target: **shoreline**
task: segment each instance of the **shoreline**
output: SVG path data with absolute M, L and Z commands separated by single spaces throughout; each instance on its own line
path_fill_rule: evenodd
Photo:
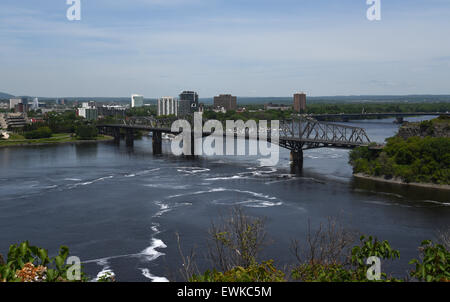
M 357 174 L 353 174 L 353 177 L 360 179 L 372 180 L 373 181 L 386 183 L 399 185 L 406 186 L 423 188 L 445 190 L 450 191 L 450 185 L 442 185 L 430 183 L 407 183 L 401 180 L 393 178 L 394 179 L 385 179 L 384 177 L 370 176 L 366 174 L 362 173 L 355 173 Z
M 67 141 L 63 141 L 57 142 L 59 141 L 51 142 L 40 142 L 32 143 L 34 142 L 28 143 L 20 143 L 8 145 L 0 145 L 0 149 L 5 148 L 27 147 L 42 146 L 56 145 L 73 144 L 95 143 L 105 142 L 109 142 L 113 140 L 114 140 L 114 138 L 109 136 L 105 136 L 101 139 L 91 140 L 79 140 Z

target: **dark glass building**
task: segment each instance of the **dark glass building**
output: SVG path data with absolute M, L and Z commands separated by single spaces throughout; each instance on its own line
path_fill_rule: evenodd
M 178 114 L 179 116 L 188 115 L 198 111 L 199 105 L 199 98 L 197 93 L 193 91 L 183 91 L 179 96 L 179 103 Z

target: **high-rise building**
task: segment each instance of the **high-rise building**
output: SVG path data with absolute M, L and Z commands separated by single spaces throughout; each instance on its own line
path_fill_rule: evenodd
M 294 94 L 294 111 L 299 112 L 305 112 L 306 110 L 306 94 L 302 92 L 300 93 L 298 93 Z
M 28 99 L 26 98 L 12 98 L 14 99 L 10 99 L 10 109 L 14 109 L 15 112 L 19 113 L 23 113 L 28 111 Z
M 224 94 L 226 95 L 222 95 L 216 96 L 214 98 L 214 106 L 215 108 L 219 108 L 223 107 L 224 109 L 228 111 L 231 110 L 237 110 L 237 97 L 233 96 L 229 94 Z
M 97 120 L 98 118 L 98 110 L 95 106 L 95 102 L 84 102 L 83 104 L 82 102 L 82 107 L 77 109 L 77 115 L 84 118 L 88 120 Z
M 179 96 L 178 115 L 181 116 L 188 115 L 198 111 L 199 104 L 198 103 L 199 98 L 197 93 L 193 91 L 183 91 Z
M 131 107 L 134 108 L 139 107 L 143 107 L 144 105 L 144 97 L 142 95 L 138 95 L 134 94 L 131 97 Z
M 178 114 L 178 100 L 172 97 L 163 97 L 159 99 L 158 100 L 158 107 L 157 114 L 158 116 L 169 115 L 173 115 L 177 116 Z
M 23 99 L 21 98 L 13 98 L 11 99 L 10 100 L 10 107 L 8 108 L 13 109 L 15 109 L 16 105 L 21 104 L 23 104 Z

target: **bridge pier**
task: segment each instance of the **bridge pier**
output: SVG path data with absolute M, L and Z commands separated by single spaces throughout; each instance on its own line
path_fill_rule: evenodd
M 158 131 L 153 131 L 152 138 L 152 146 L 153 154 L 156 155 L 161 155 L 162 153 L 162 132 Z
M 126 145 L 127 147 L 131 147 L 134 146 L 134 130 L 132 129 L 126 129 Z
M 114 138 L 114 143 L 116 144 L 120 144 L 120 128 L 112 128 L 112 135 Z
M 299 150 L 292 150 L 290 154 L 290 158 L 292 166 L 297 168 L 300 170 L 304 169 L 303 168 L 303 150 L 301 149 Z

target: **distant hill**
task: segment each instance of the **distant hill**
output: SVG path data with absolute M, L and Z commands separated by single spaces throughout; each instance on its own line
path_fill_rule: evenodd
M 6 93 L 0 92 L 0 99 L 9 99 L 14 97 L 15 96 Z

